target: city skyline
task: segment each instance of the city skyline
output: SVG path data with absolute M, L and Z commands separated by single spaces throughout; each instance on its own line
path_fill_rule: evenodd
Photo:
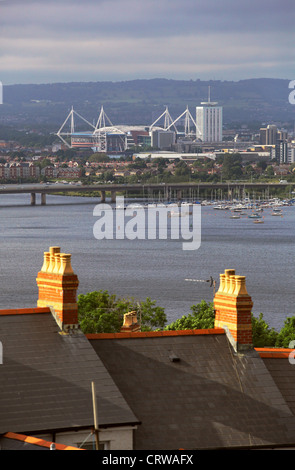
M 245 3 L 228 0 L 184 0 L 180 2 L 173 0 L 160 2 L 137 0 L 86 0 L 82 3 L 77 0 L 46 1 L 28 0 L 0 0 L 0 80 L 5 85 L 25 83 L 44 83 L 86 81 L 120 81 L 142 78 L 166 78 L 186 80 L 238 80 L 250 78 L 278 78 L 293 79 L 294 59 L 293 43 L 295 10 L 293 0 L 283 0 L 279 3 L 272 0 L 249 1 Z

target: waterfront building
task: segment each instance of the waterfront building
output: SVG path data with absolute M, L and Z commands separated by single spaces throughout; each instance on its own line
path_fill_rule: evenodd
M 28 162 L 14 162 L 12 163 L 0 164 L 0 179 L 14 180 L 25 179 L 35 179 L 39 178 L 40 174 L 40 168 L 32 163 Z

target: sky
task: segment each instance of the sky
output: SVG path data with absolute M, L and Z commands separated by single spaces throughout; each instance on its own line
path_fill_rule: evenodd
M 182 80 L 238 80 L 252 78 L 274 78 L 295 79 L 295 51 L 294 46 L 295 32 L 295 0 L 102 0 L 0 0 L 0 81 L 5 85 L 13 84 L 38 83 L 110 81 L 121 81 L 137 79 L 162 78 Z

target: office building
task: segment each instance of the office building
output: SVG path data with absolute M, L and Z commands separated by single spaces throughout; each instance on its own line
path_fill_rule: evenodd
M 287 131 L 282 130 L 278 130 L 276 125 L 268 125 L 268 126 L 264 128 L 260 128 L 260 144 L 263 145 L 275 145 L 280 141 L 287 141 L 288 135 Z
M 289 148 L 288 156 L 289 160 L 289 163 L 295 163 L 295 149 L 294 147 L 290 147 L 292 148 Z
M 278 130 L 276 126 L 274 125 L 268 125 L 268 126 L 264 128 L 260 128 L 260 144 L 265 145 L 275 145 L 277 142 L 278 134 Z
M 272 147 L 270 153 L 271 159 L 275 159 L 281 164 L 291 163 L 290 162 L 290 152 L 289 147 L 287 142 L 281 141 L 283 142 L 277 142 L 277 144 Z
M 219 103 L 210 101 L 210 86 L 209 91 L 208 101 L 200 103 L 203 106 L 196 107 L 196 122 L 197 126 L 196 133 L 197 138 L 204 142 L 212 143 L 215 142 L 222 142 L 222 107 L 216 105 Z
M 175 144 L 176 139 L 176 135 L 174 131 L 170 131 L 158 129 L 151 132 L 151 143 L 152 147 L 162 149 L 170 149 L 173 144 Z

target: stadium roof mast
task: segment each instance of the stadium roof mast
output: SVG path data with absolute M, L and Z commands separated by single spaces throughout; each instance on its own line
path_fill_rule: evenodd
M 186 110 L 179 116 L 178 116 L 176 120 L 171 123 L 167 129 L 168 129 L 176 124 L 175 123 L 179 120 L 185 115 L 185 135 L 188 136 L 192 134 L 190 127 L 190 122 L 191 120 L 196 129 L 196 131 L 194 134 L 196 135 L 197 130 L 199 131 L 198 127 L 196 122 L 192 116 L 187 106 Z
M 97 123 L 95 127 L 95 131 L 99 130 L 98 129 L 104 128 L 106 127 L 106 123 L 107 121 L 112 128 L 113 124 L 112 123 L 106 114 L 104 110 L 103 106 L 102 104 L 101 109 L 97 122 Z
M 74 116 L 76 115 L 94 129 L 94 126 L 88 121 L 75 111 L 74 110 L 73 105 L 71 109 L 71 110 L 66 119 L 60 128 L 56 135 L 62 140 L 67 147 L 71 148 L 71 145 L 61 136 L 68 137 L 75 133 L 75 118 Z M 70 132 L 62 132 L 65 126 L 68 122 L 69 120 L 70 122 Z
M 149 128 L 150 132 L 152 129 L 159 120 L 164 116 L 165 116 L 164 125 L 164 130 L 168 130 L 171 126 L 172 128 L 173 123 L 172 119 L 168 110 L 168 106 L 166 106 L 165 110 Z M 175 126 L 174 127 L 177 134 L 177 130 Z

